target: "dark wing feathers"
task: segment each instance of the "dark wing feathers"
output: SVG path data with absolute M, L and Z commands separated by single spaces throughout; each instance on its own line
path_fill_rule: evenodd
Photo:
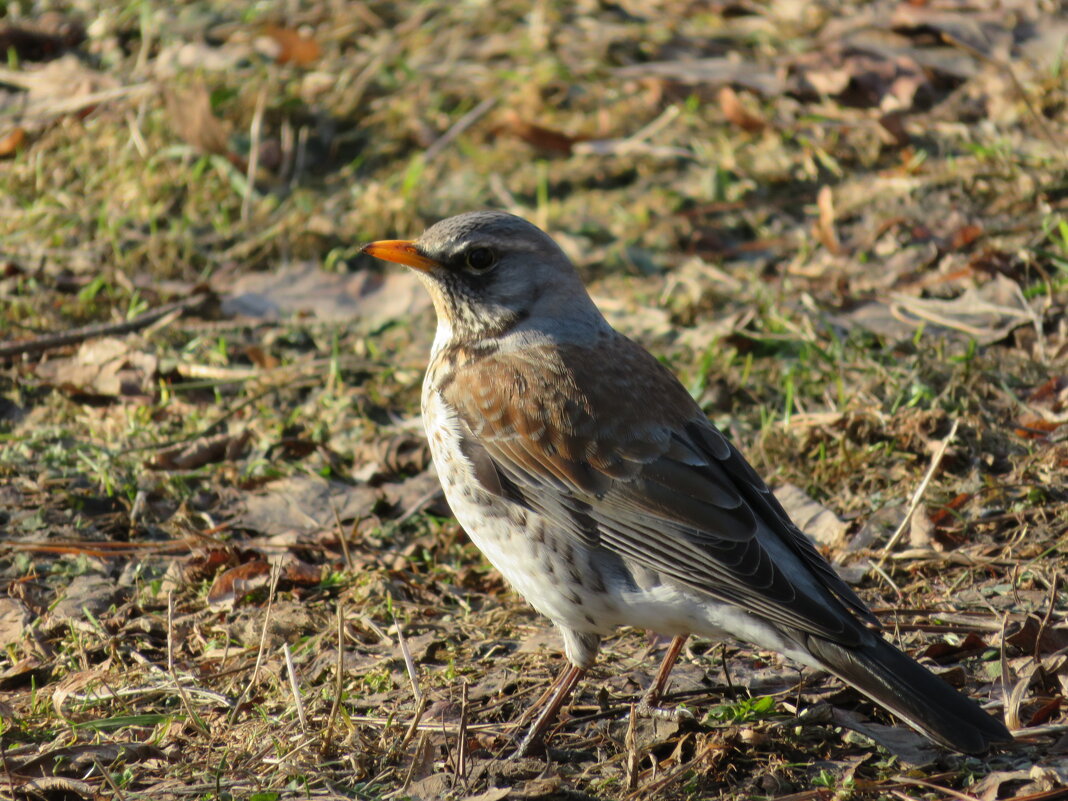
M 612 358 L 575 347 L 531 349 L 466 361 L 444 394 L 470 433 L 462 445 L 484 487 L 544 516 L 587 546 L 606 548 L 699 591 L 743 607 L 771 621 L 849 644 L 859 642 L 861 627 L 845 607 L 871 624 L 876 619 L 791 521 L 762 480 L 724 436 L 708 422 L 682 386 L 649 354 L 623 337 L 606 344 Z M 457 390 L 459 386 L 479 386 L 477 401 Z M 611 409 L 610 419 L 599 419 L 593 409 Z M 785 555 L 792 575 L 775 563 Z

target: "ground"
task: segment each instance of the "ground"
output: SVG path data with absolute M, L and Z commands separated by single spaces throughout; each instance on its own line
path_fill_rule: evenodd
M 1068 321 L 1068 21 L 1056 2 L 507 2 L 80 3 L 0 2 L 0 366 L 0 798 L 67 799 L 477 798 L 482 799 L 1068 799 L 1068 592 Z M 563 665 L 556 635 L 481 558 L 442 503 L 418 420 L 418 393 L 434 322 L 425 294 L 412 277 L 357 254 L 367 239 L 414 236 L 435 219 L 479 207 L 505 208 L 544 226 L 572 258 L 611 321 L 660 357 L 744 452 L 885 624 L 887 636 L 1008 722 L 1019 743 L 980 759 L 940 751 L 834 681 L 738 643 L 692 642 L 677 667 L 667 700 L 694 713 L 688 724 L 630 720 L 665 644 L 632 629 L 611 638 L 551 737 L 549 758 L 507 761 L 511 725 Z

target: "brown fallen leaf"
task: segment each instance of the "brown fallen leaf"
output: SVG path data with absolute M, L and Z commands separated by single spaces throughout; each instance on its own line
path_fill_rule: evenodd
M 421 473 L 430 463 L 429 447 L 425 438 L 420 434 L 405 432 L 374 441 L 358 444 L 353 454 L 353 476 L 372 485 L 378 484 L 385 480 Z
M 263 34 L 273 41 L 277 49 L 274 60 L 278 64 L 285 64 L 290 63 L 300 66 L 308 66 L 321 58 L 321 50 L 317 42 L 312 38 L 292 29 L 270 24 L 265 27 Z
M 505 131 L 538 149 L 570 155 L 576 142 L 584 141 L 586 137 L 571 136 L 531 122 L 520 117 L 513 109 L 505 113 L 501 124 L 497 127 L 497 131 Z
M 383 273 L 367 270 L 351 273 L 331 273 L 322 269 L 318 263 L 305 262 L 286 265 L 272 272 L 247 273 L 238 278 L 228 287 L 219 287 L 223 295 L 222 310 L 224 314 L 274 319 L 297 314 L 307 314 L 321 320 L 340 321 L 364 331 L 377 329 L 386 324 L 401 319 L 407 320 L 431 306 L 429 296 L 415 276 L 406 271 L 390 271 Z
M 204 85 L 198 84 L 188 89 L 164 91 L 164 98 L 168 118 L 176 134 L 185 142 L 201 152 L 224 156 L 242 172 L 247 172 L 247 164 L 244 159 L 231 151 L 230 144 L 231 126 L 216 116 L 212 108 L 210 93 Z
M 957 518 L 953 513 L 960 509 L 973 497 L 973 493 L 960 493 L 946 504 L 942 504 L 938 509 L 930 513 L 930 520 L 936 527 L 943 526 Z
M 796 485 L 784 484 L 773 489 L 776 498 L 802 531 L 821 546 L 837 549 L 844 547 L 849 524 L 839 519 L 832 511 L 810 497 Z
M 158 363 L 156 356 L 136 350 L 129 344 L 117 338 L 104 338 L 83 343 L 75 356 L 60 358 L 38 364 L 34 370 L 44 382 L 71 392 L 108 397 L 139 397 L 147 399 L 154 394 Z
M 924 325 L 929 329 L 938 326 L 962 333 L 976 340 L 978 344 L 985 345 L 1000 341 L 1019 326 L 1033 323 L 1037 313 L 1022 293 L 1018 284 L 1006 276 L 999 275 L 980 287 L 970 287 L 957 297 L 952 299 L 910 297 L 902 294 L 893 294 L 890 299 L 890 310 L 899 321 L 915 326 Z
M 1020 416 L 1014 429 L 1014 433 L 1021 438 L 1030 439 L 1049 439 L 1049 434 L 1065 423 L 1046 419 L 1034 414 L 1027 413 Z
M 271 567 L 266 559 L 258 558 L 227 570 L 217 576 L 213 582 L 206 599 L 208 607 L 214 609 L 231 608 L 244 597 L 267 586 L 270 580 Z
M 1063 700 L 1061 697 L 1053 697 L 1043 703 L 1038 709 L 1033 712 L 1028 721 L 1027 726 L 1038 726 L 1047 723 L 1060 708 Z
M 1056 621 L 1044 626 L 1039 618 L 1034 615 L 1029 615 L 1015 629 L 1004 638 L 1006 642 L 1018 648 L 1026 654 L 1040 656 L 1046 654 L 1053 654 L 1064 648 L 1068 648 L 1068 624 Z
M 968 247 L 984 235 L 984 229 L 979 224 L 965 224 L 956 230 L 950 238 L 949 247 L 953 250 L 961 250 Z
M 927 657 L 940 664 L 956 660 L 963 656 L 983 650 L 988 646 L 981 636 L 974 632 L 969 632 L 961 642 L 954 644 L 943 640 L 931 644 L 922 652 L 923 656 Z
M 5 648 L 20 641 L 25 633 L 26 626 L 34 619 L 29 610 L 20 600 L 8 597 L 0 597 L 0 646 Z
M 738 94 L 728 85 L 721 87 L 717 95 L 721 110 L 729 121 L 743 130 L 753 133 L 763 130 L 767 124 L 760 115 L 747 109 Z
M 277 368 L 281 363 L 279 359 L 273 355 L 267 352 L 260 345 L 248 345 L 243 350 L 244 355 L 258 367 L 268 370 Z
M 244 453 L 251 439 L 251 434 L 247 429 L 235 434 L 226 433 L 197 439 L 191 442 L 179 444 L 162 450 L 146 463 L 149 468 L 162 470 L 191 470 L 209 463 L 236 460 Z
M 17 126 L 8 133 L 0 138 L 0 158 L 5 158 L 13 155 L 26 144 L 26 131 L 21 126 Z
M 943 545 L 934 538 L 935 526 L 928 513 L 926 505 L 921 504 L 914 513 L 909 522 L 908 542 L 911 547 L 918 548 L 930 547 L 937 551 L 943 550 Z
M 338 481 L 329 481 L 317 475 L 297 475 L 268 482 L 255 491 L 243 494 L 239 501 L 241 507 L 232 521 L 234 527 L 246 529 L 268 536 L 293 533 L 308 534 L 336 531 L 338 518 L 344 523 L 368 516 L 383 500 L 383 490 L 366 486 L 354 486 Z

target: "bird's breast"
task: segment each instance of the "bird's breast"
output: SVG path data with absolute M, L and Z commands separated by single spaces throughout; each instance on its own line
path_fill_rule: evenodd
M 597 555 L 566 538 L 543 516 L 486 490 L 480 481 L 473 464 L 464 451 L 463 438 L 469 435 L 456 412 L 432 385 L 426 385 L 423 395 L 423 417 L 432 457 L 450 508 L 471 539 L 489 561 L 532 606 L 558 624 L 576 631 L 605 633 L 618 623 L 618 610 L 606 608 L 612 603 L 611 595 L 606 593 Z

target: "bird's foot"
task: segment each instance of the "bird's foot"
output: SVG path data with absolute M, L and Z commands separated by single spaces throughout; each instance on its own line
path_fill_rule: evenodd
M 650 699 L 646 694 L 635 707 L 636 715 L 641 718 L 669 721 L 675 723 L 691 722 L 696 719 L 692 712 L 684 707 L 675 707 L 671 708 L 660 706 L 659 699 Z

